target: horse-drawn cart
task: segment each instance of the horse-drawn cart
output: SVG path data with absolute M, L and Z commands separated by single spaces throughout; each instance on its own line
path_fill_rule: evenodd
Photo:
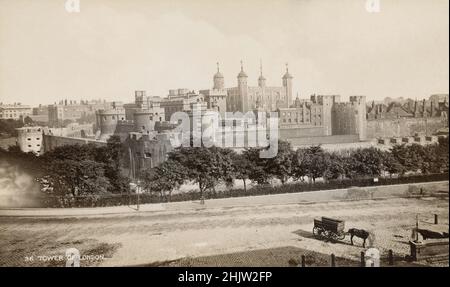
M 326 217 L 322 217 L 321 219 L 314 219 L 314 223 L 313 232 L 314 236 L 321 239 L 326 238 L 334 240 L 342 240 L 346 237 L 346 232 L 344 231 L 345 225 L 344 221 Z

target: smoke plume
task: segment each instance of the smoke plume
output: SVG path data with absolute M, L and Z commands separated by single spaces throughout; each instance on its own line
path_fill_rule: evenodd
M 16 164 L 0 159 L 0 208 L 9 208 L 32 207 L 41 207 L 41 204 L 43 195 L 38 184 L 32 175 Z

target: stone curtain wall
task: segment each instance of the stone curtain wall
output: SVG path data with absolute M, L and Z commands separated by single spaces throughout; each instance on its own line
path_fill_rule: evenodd
M 93 143 L 98 146 L 106 146 L 106 141 L 98 141 L 90 139 L 78 138 L 64 137 L 60 136 L 44 135 L 43 140 L 44 152 L 47 152 L 52 150 L 57 147 L 67 145 L 83 145 L 91 143 Z
M 285 127 L 279 128 L 279 135 L 280 139 L 300 138 L 313 137 L 319 137 L 324 136 L 326 135 L 324 126 L 306 126 L 304 127 L 292 127 L 294 128 Z
M 412 136 L 417 133 L 425 135 L 425 134 L 429 135 L 433 134 L 437 130 L 441 128 L 448 127 L 448 123 L 446 119 L 438 118 L 403 118 L 399 119 L 387 119 L 367 120 L 367 138 L 370 139 L 382 137 L 401 137 Z

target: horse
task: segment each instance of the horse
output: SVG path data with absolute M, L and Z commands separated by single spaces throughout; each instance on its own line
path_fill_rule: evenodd
M 373 238 L 373 234 L 365 230 L 362 229 L 350 228 L 347 233 L 351 235 L 350 236 L 351 243 L 353 246 L 353 237 L 355 236 L 364 240 L 363 242 L 363 246 L 365 249 L 366 239 L 370 239 L 369 240 L 370 245 L 372 245 L 374 239 Z

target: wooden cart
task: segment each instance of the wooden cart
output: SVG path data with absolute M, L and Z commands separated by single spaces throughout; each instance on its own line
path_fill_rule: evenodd
M 344 230 L 345 226 L 345 221 L 326 217 L 322 217 L 321 219 L 314 219 L 313 233 L 316 238 L 323 239 L 325 238 L 335 240 L 344 240 L 346 233 Z

